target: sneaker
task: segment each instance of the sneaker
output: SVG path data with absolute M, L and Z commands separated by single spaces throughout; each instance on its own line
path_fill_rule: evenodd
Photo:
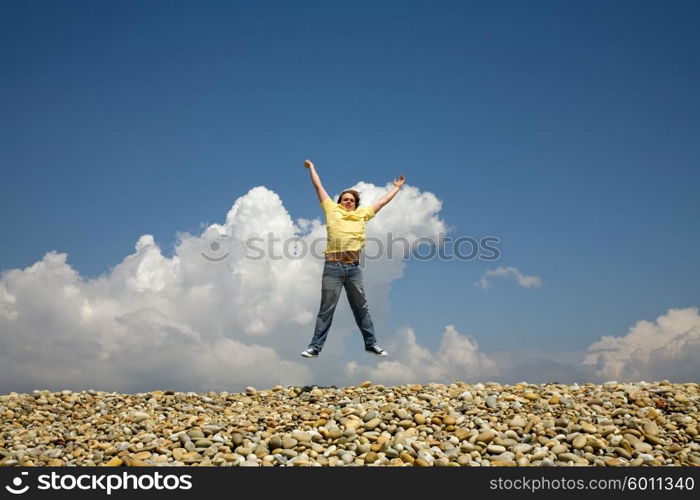
M 307 358 L 309 358 L 318 357 L 319 353 L 320 352 L 313 348 L 309 348 L 301 352 L 301 356 Z
M 366 352 L 369 353 L 373 354 L 379 357 L 384 357 L 388 356 L 388 355 L 387 351 L 382 348 L 377 344 L 374 344 L 374 345 L 370 347 L 365 349 Z

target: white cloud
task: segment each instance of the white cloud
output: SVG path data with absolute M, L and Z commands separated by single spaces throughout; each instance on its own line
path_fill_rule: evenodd
M 554 352 L 539 348 L 524 350 L 507 350 L 484 353 L 496 362 L 499 368 L 501 382 L 512 383 L 524 380 L 535 383 L 555 382 L 564 383 L 585 382 L 602 383 L 609 380 L 628 382 L 667 380 L 678 382 L 697 382 L 700 378 L 700 318 L 698 308 L 670 309 L 665 314 L 658 317 L 655 322 L 639 321 L 624 336 L 604 336 L 581 352 Z
M 91 388 L 129 392 L 162 388 L 178 390 L 240 390 L 247 385 L 269 387 L 277 384 L 342 383 L 337 368 L 344 337 L 358 334 L 347 304 L 340 304 L 324 353 L 325 361 L 315 363 L 299 358 L 299 352 L 310 342 L 320 299 L 321 261 L 309 255 L 282 256 L 282 242 L 300 234 L 305 245 L 325 239 L 325 227 L 319 219 L 293 221 L 275 192 L 258 186 L 235 201 L 223 224 L 211 224 L 198 235 L 180 234 L 172 257 L 165 257 L 151 235 L 141 236 L 130 254 L 109 273 L 86 280 L 69 265 L 66 253 L 50 252 L 30 267 L 5 271 L 0 277 L 0 392 L 31 390 L 37 388 Z M 384 238 L 388 231 L 411 242 L 420 237 L 436 238 L 446 227 L 438 217 L 441 204 L 434 195 L 408 186 L 368 225 L 368 237 Z M 390 287 L 405 272 L 403 259 L 369 261 L 364 275 L 374 321 L 387 315 Z M 389 188 L 360 183 L 354 187 L 362 192 L 364 204 L 374 202 Z M 253 259 L 276 238 L 276 257 Z M 256 238 L 255 249 L 250 246 L 250 238 Z M 322 253 L 323 242 L 316 247 Z
M 624 337 L 604 336 L 589 346 L 583 364 L 598 379 L 625 381 L 666 379 L 681 382 L 697 382 L 700 378 L 700 318 L 696 306 L 683 309 L 669 309 L 666 314 L 658 317 L 655 322 L 643 320 L 636 323 Z
M 527 276 L 523 274 L 515 267 L 506 267 L 500 266 L 493 270 L 488 270 L 483 274 L 481 279 L 474 284 L 485 290 L 493 286 L 488 278 L 493 277 L 498 277 L 508 279 L 515 278 L 521 287 L 529 288 L 541 286 L 541 279 L 537 276 Z
M 453 325 L 449 325 L 443 333 L 438 351 L 433 353 L 418 344 L 414 331 L 409 328 L 402 330 L 386 344 L 392 359 L 380 361 L 376 366 L 360 365 L 356 363 L 346 363 L 346 373 L 355 382 L 362 379 L 367 379 L 387 385 L 434 382 L 439 383 L 449 383 L 455 380 L 474 381 L 493 380 L 499 376 L 499 370 L 495 361 L 479 350 L 475 340 L 458 333 Z
M 223 224 L 211 224 L 198 235 L 180 234 L 172 257 L 165 257 L 151 235 L 140 236 L 133 252 L 108 273 L 92 279 L 84 278 L 69 265 L 66 253 L 50 252 L 28 268 L 7 270 L 0 275 L 0 392 L 71 388 L 139 392 L 158 388 L 184 391 L 241 390 L 249 384 L 261 388 L 276 385 L 351 385 L 367 379 L 386 384 L 489 380 L 545 382 L 551 381 L 658 380 L 697 381 L 700 376 L 700 319 L 697 308 L 671 309 L 654 323 L 640 320 L 624 337 L 605 336 L 582 353 L 545 353 L 540 351 L 487 353 L 480 351 L 475 340 L 447 326 L 435 353 L 419 344 L 412 329 L 403 329 L 385 343 L 391 358 L 350 363 L 354 353 L 344 353 L 345 340 L 350 336 L 359 353 L 363 344 L 345 299 L 341 299 L 322 357 L 305 361 L 298 356 L 311 337 L 319 303 L 322 262 L 310 255 L 284 256 L 282 242 L 297 235 L 308 248 L 316 239 L 321 253 L 326 230 L 320 219 L 293 221 L 277 195 L 264 187 L 256 187 L 235 201 Z M 408 186 L 368 224 L 368 237 L 385 242 L 389 232 L 395 240 L 406 238 L 410 245 L 419 238 L 436 238 L 447 229 L 438 216 L 442 203 L 432 194 Z M 364 274 L 371 311 L 376 324 L 388 315 L 391 284 L 403 274 L 405 268 L 400 245 L 391 259 L 368 260 Z M 491 277 L 516 278 L 522 286 L 538 286 L 539 277 L 522 275 L 516 268 L 500 268 L 484 273 L 483 283 Z M 365 204 L 377 200 L 389 188 L 358 183 Z M 268 253 L 269 243 L 276 252 L 274 259 Z M 255 250 L 248 244 L 257 237 Z

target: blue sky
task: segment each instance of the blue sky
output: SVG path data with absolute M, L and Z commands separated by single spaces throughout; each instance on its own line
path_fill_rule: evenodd
M 166 256 L 172 256 L 177 232 L 200 233 L 203 224 L 222 223 L 235 200 L 261 184 L 278 194 L 293 219 L 322 216 L 302 161 L 313 159 L 328 191 L 336 193 L 360 180 L 382 186 L 402 171 L 411 185 L 442 200 L 440 216 L 457 236 L 498 236 L 502 255 L 498 262 L 409 262 L 403 277 L 391 284 L 391 311 L 381 326 L 388 332 L 409 325 L 428 349 L 436 348 L 446 323 L 475 337 L 481 349 L 583 350 L 602 335 L 624 335 L 638 320 L 653 320 L 671 308 L 697 307 L 700 245 L 699 217 L 700 34 L 698 2 L 603 1 L 459 2 L 360 1 L 356 2 L 80 2 L 4 1 L 0 7 L 0 163 L 2 167 L 0 270 L 24 269 L 52 250 L 68 253 L 68 263 L 85 278 L 107 273 L 130 253 L 141 234 L 152 234 Z M 496 280 L 488 291 L 474 285 L 486 270 L 502 265 L 542 278 L 541 287 L 522 288 L 513 280 Z

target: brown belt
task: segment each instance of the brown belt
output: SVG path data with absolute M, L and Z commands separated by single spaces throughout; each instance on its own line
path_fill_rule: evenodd
M 345 251 L 343 252 L 325 253 L 325 261 L 350 263 L 359 262 L 361 250 L 356 251 Z

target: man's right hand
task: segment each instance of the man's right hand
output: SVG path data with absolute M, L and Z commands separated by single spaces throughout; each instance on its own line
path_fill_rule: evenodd
M 310 168 L 314 166 L 312 162 L 311 161 L 307 159 L 306 161 L 305 159 L 304 165 L 306 168 Z

